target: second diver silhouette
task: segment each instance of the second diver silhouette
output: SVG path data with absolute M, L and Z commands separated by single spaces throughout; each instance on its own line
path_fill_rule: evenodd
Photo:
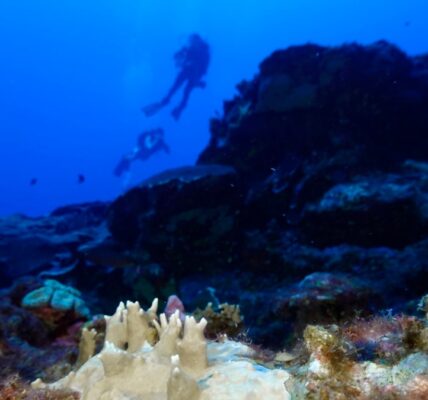
M 169 147 L 164 140 L 164 131 L 162 128 L 158 128 L 142 132 L 139 136 L 137 142 L 137 146 L 133 150 L 133 151 L 123 156 L 114 170 L 115 176 L 120 176 L 124 173 L 129 171 L 132 163 L 137 160 L 145 161 L 154 154 L 162 150 L 169 154 L 170 150 Z
M 188 44 L 178 51 L 174 56 L 176 67 L 180 69 L 178 74 L 172 86 L 165 97 L 159 102 L 148 105 L 142 109 L 146 116 L 151 116 L 155 114 L 168 104 L 173 96 L 180 87 L 184 85 L 184 90 L 182 98 L 179 104 L 171 112 L 172 116 L 177 120 L 179 119 L 188 102 L 192 90 L 196 88 L 205 88 L 206 84 L 203 78 L 207 71 L 210 60 L 210 52 L 209 45 L 197 34 L 189 35 Z

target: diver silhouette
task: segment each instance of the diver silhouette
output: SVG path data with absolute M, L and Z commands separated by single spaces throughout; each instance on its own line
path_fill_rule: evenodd
M 121 176 L 125 172 L 129 171 L 132 163 L 137 160 L 145 161 L 154 154 L 162 150 L 169 154 L 170 150 L 169 147 L 164 140 L 164 131 L 161 127 L 153 130 L 145 131 L 140 134 L 137 141 L 137 146 L 133 150 L 133 151 L 123 156 L 114 170 L 114 174 L 117 176 Z
M 176 67 L 180 70 L 173 84 L 165 97 L 160 102 L 154 103 L 142 108 L 146 116 L 151 116 L 155 114 L 168 104 L 173 96 L 180 87 L 184 85 L 184 92 L 180 103 L 172 111 L 172 116 L 177 120 L 179 119 L 188 102 L 192 90 L 196 88 L 205 88 L 206 82 L 202 79 L 206 73 L 210 62 L 210 52 L 209 45 L 197 34 L 193 34 L 189 36 L 188 45 L 180 49 L 174 56 Z

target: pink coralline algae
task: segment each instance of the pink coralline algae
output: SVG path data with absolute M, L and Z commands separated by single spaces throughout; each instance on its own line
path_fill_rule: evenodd
M 170 295 L 167 301 L 167 303 L 164 312 L 168 319 L 171 315 L 173 315 L 178 309 L 180 317 L 180 318 L 183 322 L 185 318 L 185 309 L 183 304 L 179 297 L 175 295 Z

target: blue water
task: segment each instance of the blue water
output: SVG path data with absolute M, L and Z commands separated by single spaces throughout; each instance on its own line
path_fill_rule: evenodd
M 130 185 L 166 168 L 192 164 L 209 139 L 208 118 L 222 111 L 222 101 L 233 96 L 236 83 L 255 74 L 260 61 L 275 49 L 309 41 L 329 46 L 354 41 L 368 43 L 381 39 L 392 41 L 411 54 L 428 52 L 428 2 L 423 0 L 106 0 L 0 0 L 0 215 L 18 212 L 33 215 L 46 213 L 58 206 L 78 202 L 113 199 Z M 160 99 L 173 81 L 176 72 L 171 55 L 186 43 L 187 34 L 198 31 L 210 44 L 212 49 L 212 62 L 207 76 L 208 88 L 193 92 L 189 104 L 178 123 L 171 118 L 169 107 L 150 119 L 140 112 L 141 106 Z M 140 131 L 159 126 L 166 130 L 166 139 L 172 150 L 170 155 L 160 153 L 144 163 L 134 163 L 129 183 L 112 175 L 112 171 L 121 156 L 132 149 Z M 78 185 L 78 174 L 85 174 L 86 182 Z M 29 185 L 31 178 L 37 178 L 37 185 Z M 179 95 L 173 99 L 172 107 L 179 102 Z

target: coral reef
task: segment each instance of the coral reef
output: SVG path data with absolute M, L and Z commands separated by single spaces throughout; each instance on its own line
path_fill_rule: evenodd
M 169 170 L 150 178 L 125 193 L 112 203 L 93 203 L 64 207 L 41 219 L 16 216 L 0 219 L 0 282 L 4 286 L 21 275 L 41 273 L 41 279 L 58 279 L 84 292 L 87 305 L 95 313 L 111 312 L 121 298 L 129 297 L 146 305 L 156 295 L 164 302 L 174 292 L 182 299 L 188 310 L 206 307 L 206 302 L 240 304 L 249 337 L 258 343 L 279 348 L 301 335 L 307 323 L 333 323 L 371 314 L 383 309 L 405 310 L 411 302 L 426 292 L 424 281 L 427 267 L 428 231 L 426 204 L 428 173 L 426 136 L 428 97 L 428 60 L 426 56 L 410 57 L 388 42 L 378 42 L 368 46 L 349 44 L 337 47 L 306 45 L 276 51 L 261 63 L 259 71 L 253 79 L 239 84 L 237 96 L 224 103 L 224 113 L 211 121 L 211 141 L 200 156 L 197 165 Z M 215 299 L 199 294 L 215 291 Z
M 298 348 L 292 354 L 284 352 L 272 353 L 223 338 L 218 341 L 206 341 L 203 333 L 207 323 L 204 318 L 198 323 L 190 316 L 182 323 L 178 309 L 168 320 L 165 314 L 157 315 L 157 299 L 146 312 L 137 303 L 127 302 L 126 307 L 122 302 L 112 317 L 106 317 L 107 326 L 104 346 L 100 352 L 93 356 L 95 345 L 95 332 L 84 329 L 80 348 L 82 357 L 77 369 L 55 383 L 45 384 L 39 379 L 32 384 L 35 389 L 65 390 L 70 389 L 80 394 L 83 399 L 137 399 L 150 398 L 182 400 L 211 399 L 293 399 L 297 400 L 328 399 L 366 400 L 371 399 L 424 399 L 427 393 L 428 359 L 428 334 L 427 321 L 409 317 L 378 317 L 366 320 L 356 319 L 351 325 L 308 325 L 303 332 L 304 347 Z M 360 358 L 363 343 L 379 350 L 371 360 Z M 394 348 L 398 351 L 392 354 L 384 350 Z

